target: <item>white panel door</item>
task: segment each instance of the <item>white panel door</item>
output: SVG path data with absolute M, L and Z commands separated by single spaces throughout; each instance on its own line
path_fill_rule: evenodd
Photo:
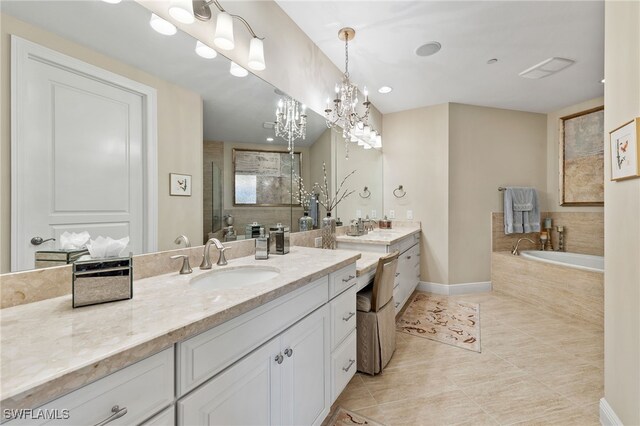
M 329 369 L 330 349 L 329 322 L 329 306 L 325 305 L 295 325 L 282 335 L 282 349 L 284 356 L 282 375 L 282 425 L 320 425 L 328 413 L 330 406 L 330 373 Z
M 34 51 L 32 43 L 21 45 L 18 40 L 14 43 L 13 72 L 14 108 L 12 108 L 13 120 L 13 174 L 16 178 L 13 188 L 14 214 L 12 218 L 13 237 L 12 270 L 33 269 L 35 250 L 56 248 L 58 243 L 50 242 L 37 246 L 30 243 L 32 237 L 57 238 L 66 231 L 73 232 L 88 231 L 93 239 L 99 236 L 118 238 L 130 236 L 129 251 L 140 253 L 148 249 L 144 222 L 145 208 L 145 166 L 144 99 L 141 94 L 110 81 L 74 68 L 75 62 L 67 63 L 64 56 L 39 46 Z
M 282 365 L 275 358 L 280 352 L 280 338 L 275 338 L 236 363 L 184 398 L 178 401 L 178 426 L 219 425 L 280 425 L 280 377 Z

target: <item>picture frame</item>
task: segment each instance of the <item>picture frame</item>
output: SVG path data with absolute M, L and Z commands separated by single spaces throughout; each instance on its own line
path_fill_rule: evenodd
M 184 174 L 170 173 L 170 196 L 192 196 L 192 175 Z
M 561 206 L 604 206 L 604 105 L 562 117 L 559 120 L 559 198 Z
M 302 152 L 291 153 L 287 151 L 248 149 L 233 148 L 232 158 L 233 168 L 233 207 L 293 207 L 300 206 L 293 193 L 301 189 L 294 188 L 293 175 L 300 175 L 302 164 Z
M 640 139 L 640 118 L 636 118 L 627 122 L 610 132 L 610 141 L 611 181 L 618 181 L 640 177 L 640 151 L 638 148 L 638 139 Z

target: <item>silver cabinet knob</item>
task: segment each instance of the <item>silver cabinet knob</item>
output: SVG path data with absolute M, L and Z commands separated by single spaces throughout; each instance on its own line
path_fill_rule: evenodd
M 282 364 L 282 363 L 284 359 L 283 355 L 281 353 L 275 356 L 275 360 L 278 364 Z
M 37 246 L 42 244 L 45 242 L 49 241 L 53 241 L 57 240 L 54 238 L 43 239 L 42 237 L 36 236 L 31 239 L 30 242 L 32 245 L 36 245 Z
M 287 357 L 291 357 L 293 353 L 293 349 L 289 348 L 286 348 L 284 352 Z

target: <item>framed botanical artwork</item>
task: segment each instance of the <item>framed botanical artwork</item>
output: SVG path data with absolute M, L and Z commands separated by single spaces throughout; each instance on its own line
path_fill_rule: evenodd
M 611 171 L 611 180 L 615 181 L 638 177 L 640 176 L 640 153 L 638 149 L 638 140 L 640 137 L 640 117 L 624 124 L 616 129 L 610 132 Z
M 559 187 L 561 206 L 598 206 L 604 204 L 604 106 L 595 108 L 560 118 L 559 129 L 560 134 L 559 177 Z
M 170 173 L 170 196 L 192 196 L 192 175 Z

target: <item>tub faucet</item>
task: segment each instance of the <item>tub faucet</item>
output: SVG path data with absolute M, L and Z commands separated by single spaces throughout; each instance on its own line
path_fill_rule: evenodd
M 219 266 L 223 266 L 228 263 L 225 257 L 224 252 L 227 248 L 223 246 L 219 240 L 215 238 L 210 238 L 206 243 L 204 247 L 203 258 L 200 268 L 204 270 L 212 268 L 212 263 L 210 257 L 210 248 L 212 244 L 219 250 L 220 254 L 217 264 Z
M 519 254 L 518 247 L 520 243 L 522 240 L 526 240 L 530 242 L 535 245 L 537 244 L 532 240 L 526 237 L 524 237 L 519 239 L 514 247 L 511 252 L 511 254 L 518 256 Z

